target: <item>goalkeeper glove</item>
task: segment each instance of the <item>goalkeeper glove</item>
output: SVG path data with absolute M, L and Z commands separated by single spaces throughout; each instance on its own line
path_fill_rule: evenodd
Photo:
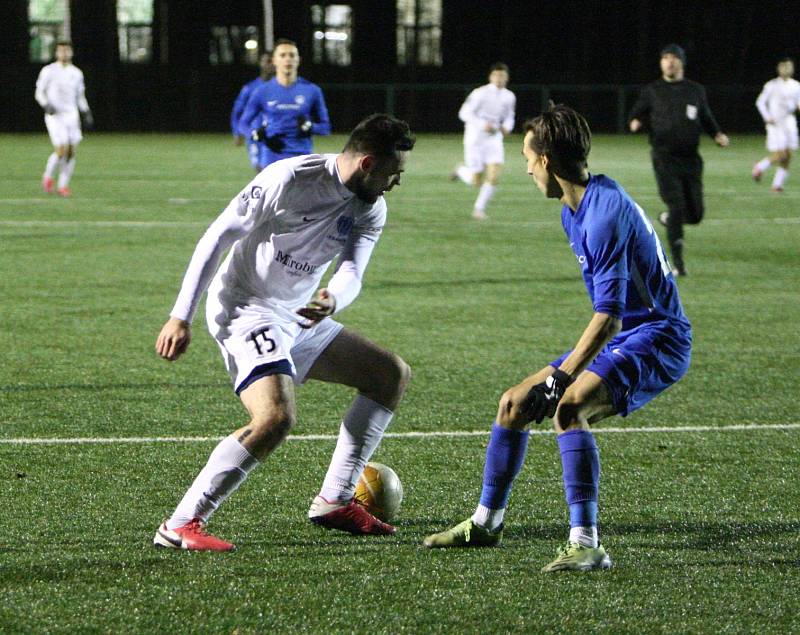
M 299 133 L 303 136 L 310 136 L 313 125 L 312 121 L 303 115 L 297 115 L 297 125 Z
M 527 423 L 534 421 L 538 424 L 546 417 L 550 418 L 554 416 L 558 403 L 573 380 L 567 373 L 557 369 L 543 382 L 532 387 L 525 398 L 521 405 L 520 410 Z

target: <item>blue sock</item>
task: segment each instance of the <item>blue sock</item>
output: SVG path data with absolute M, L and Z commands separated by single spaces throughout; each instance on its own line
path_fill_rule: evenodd
M 526 453 L 529 435 L 529 431 L 521 431 L 504 428 L 495 422 L 492 427 L 489 443 L 487 447 L 482 490 L 480 504 L 490 509 L 502 509 L 506 507 L 514 479 L 521 469 Z
M 597 525 L 598 495 L 600 471 L 600 462 L 599 453 L 592 433 L 587 430 L 570 430 L 557 437 L 562 461 L 564 487 L 570 514 L 570 527 L 593 527 Z

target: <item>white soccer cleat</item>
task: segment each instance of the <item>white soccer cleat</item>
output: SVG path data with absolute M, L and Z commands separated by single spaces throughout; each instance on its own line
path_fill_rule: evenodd
M 475 209 L 472 213 L 472 217 L 477 220 L 484 221 L 482 220 L 487 220 L 488 218 L 487 214 L 482 210 Z

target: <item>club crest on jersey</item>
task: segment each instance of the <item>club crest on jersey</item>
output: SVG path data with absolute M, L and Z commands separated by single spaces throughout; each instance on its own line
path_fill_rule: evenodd
M 294 99 L 295 103 L 299 105 L 301 105 L 305 103 L 305 97 L 302 95 L 296 95 Z
M 257 199 L 261 197 L 262 191 L 262 187 L 258 186 L 253 186 L 251 189 L 250 195 L 253 199 Z
M 345 237 L 349 235 L 352 229 L 354 223 L 354 219 L 349 216 L 340 216 L 337 220 L 337 231 L 340 236 Z

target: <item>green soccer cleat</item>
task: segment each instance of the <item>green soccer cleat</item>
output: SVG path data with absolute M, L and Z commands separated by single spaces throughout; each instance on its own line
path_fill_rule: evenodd
M 574 542 L 567 542 L 566 546 L 559 548 L 557 556 L 552 562 L 542 568 L 542 572 L 552 572 L 569 570 L 585 572 L 597 569 L 611 569 L 612 561 L 601 544 L 596 548 L 584 546 Z
M 428 548 L 473 547 L 492 547 L 497 546 L 502 542 L 503 525 L 497 531 L 492 532 L 477 525 L 470 518 L 443 532 L 427 536 L 423 541 L 423 545 Z

